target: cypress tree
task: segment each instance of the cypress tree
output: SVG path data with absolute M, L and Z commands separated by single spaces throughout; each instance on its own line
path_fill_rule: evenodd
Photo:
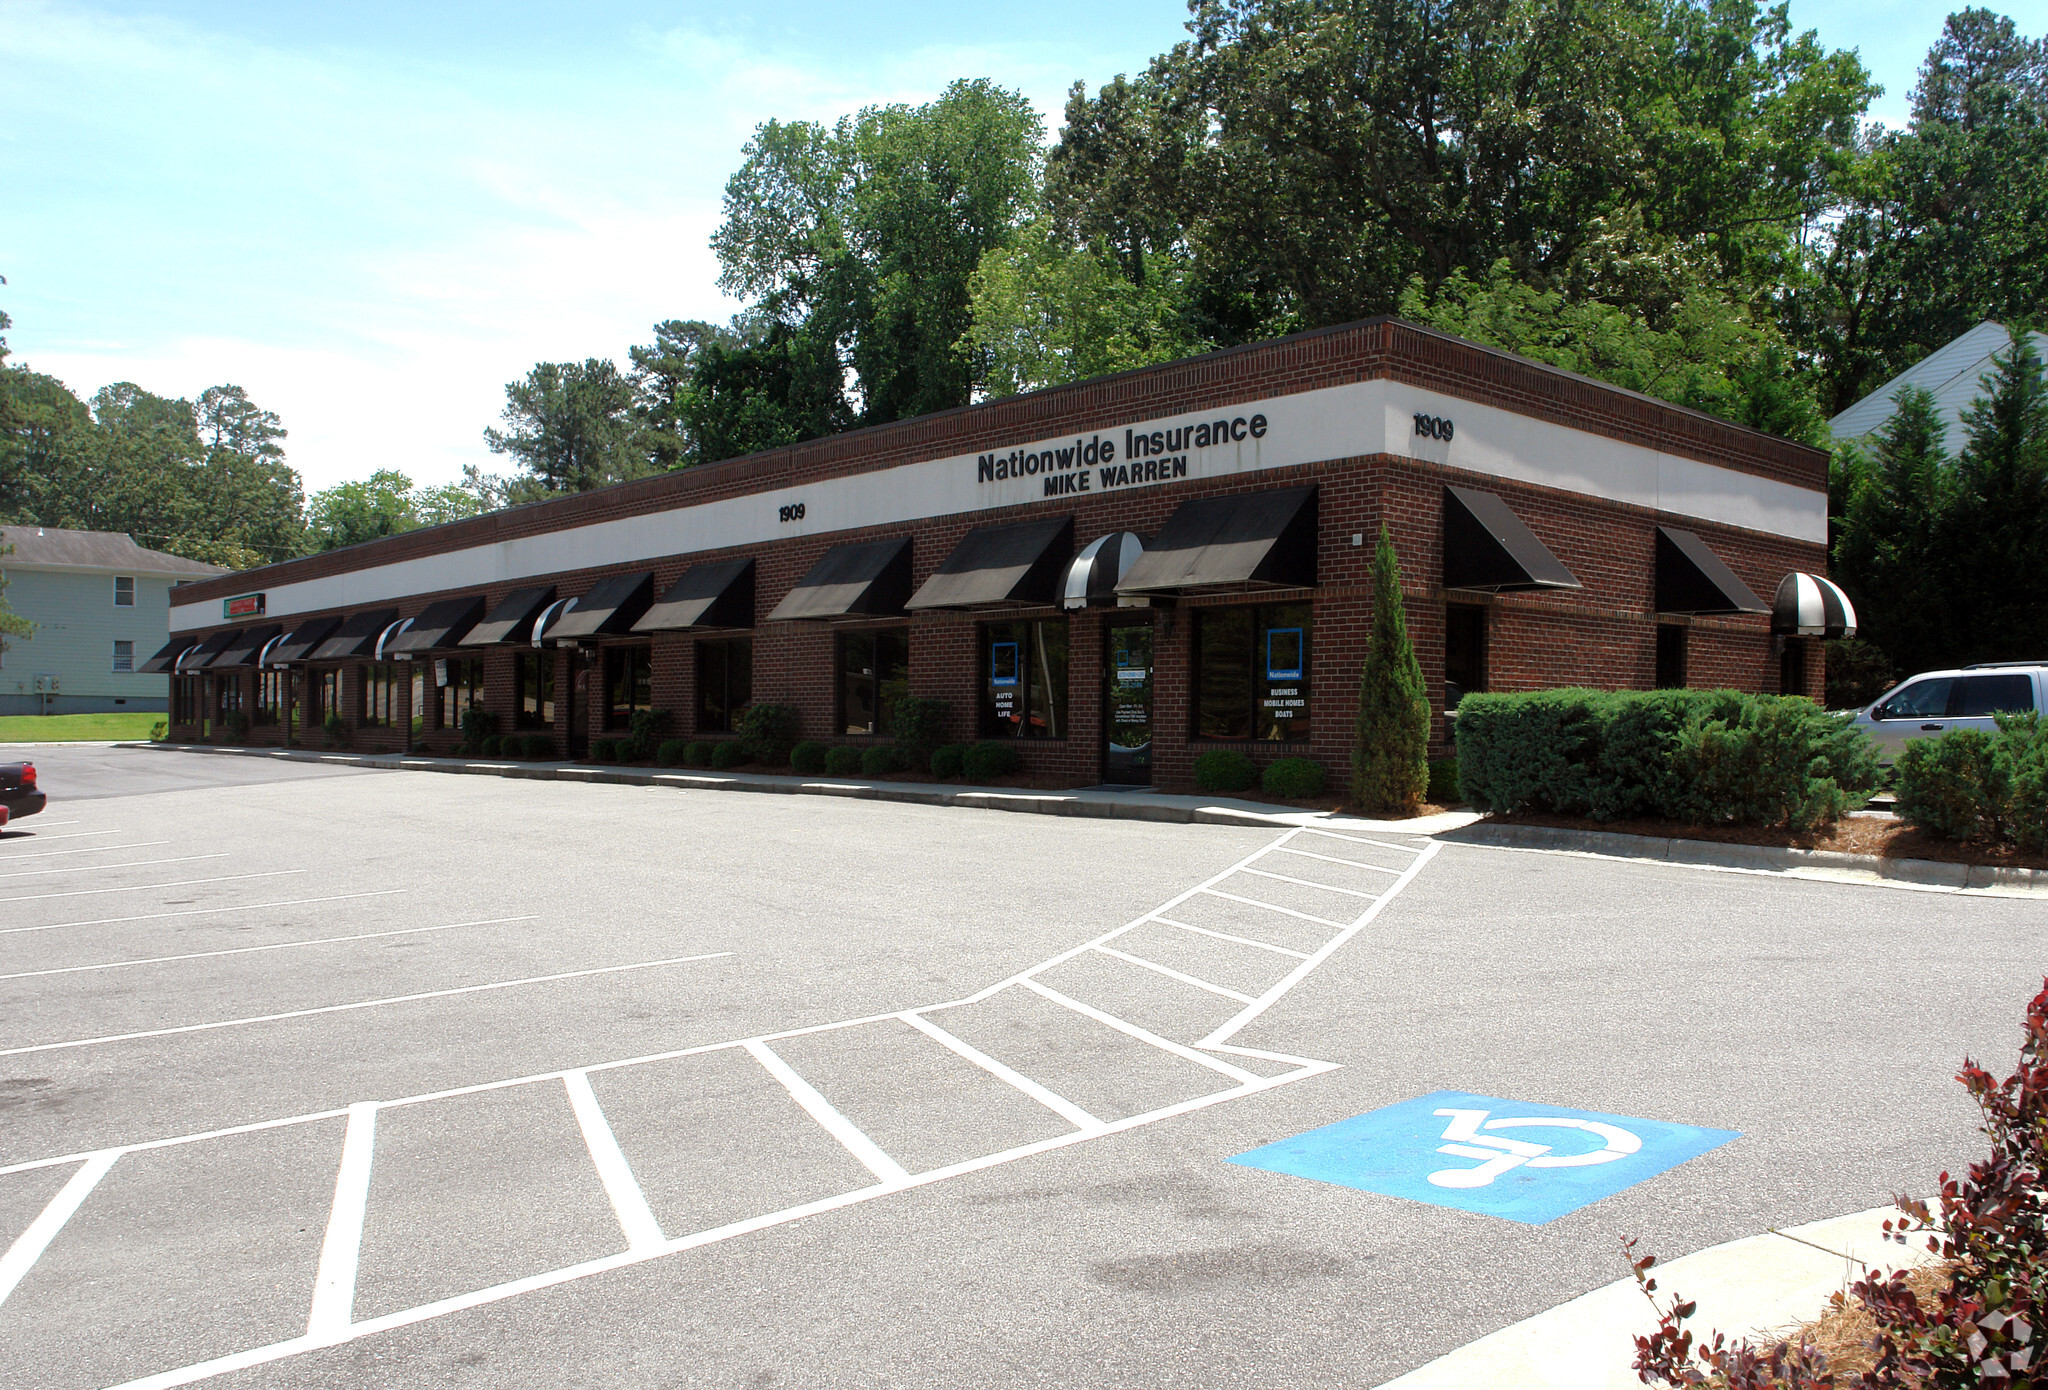
M 1895 672 L 1908 673 L 1946 664 L 1953 641 L 1950 601 L 1954 580 L 1937 532 L 1951 493 L 1951 462 L 1944 445 L 1945 428 L 1933 396 L 1920 388 L 1900 392 L 1893 416 L 1877 436 L 1872 458 L 1856 480 L 1834 555 L 1836 576 L 1857 605 L 1860 638 L 1880 649 Z
M 1993 371 L 1980 379 L 1983 392 L 1963 417 L 1968 441 L 1956 465 L 1957 485 L 1945 519 L 1947 548 L 1957 571 L 1959 632 L 1952 640 L 1960 661 L 2033 660 L 2048 652 L 2048 609 L 2038 590 L 2048 557 L 2048 404 L 2048 378 L 2030 335 L 2023 327 L 2014 333 L 2012 348 L 1994 358 Z
M 1373 567 L 1373 627 L 1362 672 L 1353 760 L 1352 799 L 1371 814 L 1410 816 L 1418 808 L 1428 784 L 1427 745 L 1431 715 L 1419 663 L 1406 630 L 1398 558 L 1387 527 L 1382 523 Z

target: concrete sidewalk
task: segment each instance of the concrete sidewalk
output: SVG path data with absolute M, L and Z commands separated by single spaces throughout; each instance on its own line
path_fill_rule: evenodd
M 1896 1207 L 1888 1206 L 1731 1241 L 1654 1267 L 1661 1297 L 1668 1304 L 1670 1294 L 1699 1301 L 1699 1311 L 1687 1324 L 1702 1341 L 1718 1330 L 1732 1338 L 1784 1333 L 1821 1315 L 1831 1294 L 1846 1289 L 1869 1269 L 1910 1268 L 1931 1261 L 1923 1235 L 1904 1245 L 1882 1239 L 1882 1222 L 1901 1216 Z M 1631 1276 L 1489 1335 L 1382 1385 L 1379 1390 L 1461 1390 L 1482 1385 L 1490 1390 L 1636 1390 L 1642 1383 L 1631 1367 L 1635 1353 L 1633 1338 L 1654 1331 L 1657 1317 Z
M 256 757 L 362 767 L 531 779 L 761 793 L 828 796 L 1038 814 L 1177 823 L 1281 828 L 1338 821 L 1415 835 L 1429 835 L 1467 825 L 1478 819 L 1475 813 L 1454 812 L 1403 820 L 1370 820 L 1346 813 L 1298 810 L 1238 799 L 1164 793 L 1148 788 L 1090 788 L 1048 791 L 830 777 L 807 777 L 681 769 L 603 766 L 555 761 L 520 761 L 158 743 L 121 744 L 167 751 Z

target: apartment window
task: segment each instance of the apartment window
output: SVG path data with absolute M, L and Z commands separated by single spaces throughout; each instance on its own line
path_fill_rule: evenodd
M 699 641 L 695 644 L 697 659 L 697 728 L 699 732 L 730 732 L 734 730 L 740 712 L 751 700 L 751 638 L 740 637 Z
M 1483 607 L 1468 605 L 1447 605 L 1445 612 L 1444 709 L 1448 713 L 1457 709 L 1464 695 L 1487 690 L 1487 610 Z
M 1061 738 L 1068 734 L 1068 625 L 1065 619 L 989 624 L 982 627 L 982 729 L 984 737 Z
M 395 727 L 404 723 L 407 717 L 405 677 L 397 663 L 377 663 L 364 668 L 365 675 L 362 724 L 367 727 Z
M 128 640 L 113 640 L 112 645 L 112 671 L 116 673 L 132 673 L 134 669 L 134 643 Z
M 253 722 L 260 725 L 275 725 L 282 720 L 288 689 L 288 673 L 282 670 L 269 669 L 258 671 L 256 707 L 253 714 Z
M 1687 627 L 1674 624 L 1660 624 L 1656 630 L 1654 681 L 1656 689 L 1681 689 L 1687 686 Z
M 135 603 L 135 581 L 133 577 L 125 576 L 116 576 L 113 580 L 113 602 L 115 607 L 133 607 Z
M 554 722 L 556 657 L 551 650 L 520 652 L 515 658 L 516 670 L 517 704 L 515 708 L 515 725 L 519 729 L 550 730 Z
M 1204 609 L 1196 612 L 1194 674 L 1197 737 L 1218 739 L 1280 741 L 1306 739 L 1309 734 L 1309 662 L 1312 615 L 1309 603 Z
M 642 645 L 606 648 L 605 656 L 606 707 L 604 721 L 605 728 L 628 728 L 633 712 L 651 709 L 651 647 Z
M 838 645 L 839 726 L 845 734 L 873 734 L 889 732 L 896 702 L 908 694 L 908 628 L 895 628 L 842 633 Z
M 440 706 L 441 728 L 459 731 L 463 712 L 472 707 L 481 707 L 484 702 L 484 661 L 480 658 L 449 659 L 445 663 L 445 684 L 441 687 Z

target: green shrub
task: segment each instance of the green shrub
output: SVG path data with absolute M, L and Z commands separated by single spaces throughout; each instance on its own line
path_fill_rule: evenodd
M 711 768 L 719 770 L 729 770 L 751 761 L 745 746 L 740 740 L 724 740 L 712 744 L 709 760 Z
M 462 741 L 471 748 L 479 748 L 487 737 L 495 732 L 496 724 L 494 716 L 481 705 L 470 705 L 462 711 L 458 719 L 458 728 Z
M 163 741 L 167 740 L 169 724 L 167 720 L 159 720 L 152 724 L 149 735 L 150 741 Z
M 870 778 L 884 777 L 897 770 L 899 765 L 899 754 L 896 748 L 885 745 L 868 746 L 862 751 L 860 769 L 863 776 Z
M 861 750 L 853 746 L 841 745 L 829 748 L 825 754 L 824 770 L 827 774 L 835 776 L 853 776 L 861 770 Z
M 634 710 L 629 721 L 629 737 L 621 742 L 619 749 L 619 761 L 643 761 L 653 756 L 669 724 L 671 714 L 665 709 Z
M 948 707 L 944 700 L 921 697 L 905 697 L 896 701 L 891 729 L 902 768 L 913 771 L 929 770 L 931 754 L 941 746 L 944 738 Z
M 1319 796 L 1324 790 L 1326 778 L 1322 765 L 1310 759 L 1298 757 L 1290 757 L 1277 760 L 1266 768 L 1262 776 L 1262 789 L 1268 795 L 1289 799 L 1299 799 Z
M 1021 756 L 1012 743 L 1004 741 L 985 741 L 968 747 L 962 758 L 962 774 L 971 783 L 987 783 L 997 777 L 1015 772 L 1021 767 Z
M 668 739 L 660 742 L 655 749 L 655 760 L 661 767 L 674 767 L 683 763 L 688 745 L 686 741 L 679 739 Z
M 536 760 L 554 758 L 555 752 L 553 737 L 547 734 L 529 734 L 523 741 L 523 757 Z
M 968 749 L 967 745 L 956 744 L 943 746 L 934 750 L 930 758 L 930 771 L 933 776 L 940 779 L 956 778 L 962 775 L 964 757 Z
M 1998 716 L 2001 755 L 2006 759 L 2007 801 L 2004 818 L 2008 836 L 2022 849 L 2032 852 L 2048 851 L 2048 730 L 2042 726 L 2038 712 Z
M 594 741 L 591 746 L 592 760 L 601 763 L 614 763 L 619 761 L 619 744 L 612 739 L 600 739 Z
M 343 748 L 348 745 L 350 738 L 350 730 L 348 725 L 338 713 L 330 713 L 326 718 L 323 728 L 327 745 L 333 748 Z
M 246 711 L 237 709 L 228 712 L 223 721 L 230 736 L 239 741 L 246 738 L 251 723 L 250 718 Z
M 711 766 L 714 745 L 706 741 L 693 741 L 687 745 L 684 754 L 684 765 L 694 768 L 707 768 Z
M 767 766 L 781 766 L 787 762 L 790 750 L 799 739 L 800 715 L 793 706 L 757 702 L 744 708 L 739 716 L 737 734 L 747 760 Z
M 1955 729 L 1939 738 L 1909 740 L 1900 751 L 1893 770 L 1898 812 L 1907 822 L 1943 838 L 2008 840 L 2028 851 L 2048 850 L 2048 736 L 2037 711 L 1997 716 L 1997 733 Z
M 1213 749 L 1199 755 L 1195 761 L 1194 774 L 1196 786 L 1202 791 L 1224 793 L 1246 790 L 1258 782 L 1258 771 L 1248 756 L 1236 750 L 1226 749 Z
M 481 740 L 480 749 L 480 755 L 485 758 L 496 758 L 502 755 L 503 736 L 494 733 L 486 736 Z
M 1855 727 L 1802 698 L 1719 691 L 1607 692 L 1567 689 L 1511 695 L 1472 694 L 1461 703 L 1456 724 L 1458 782 L 1461 795 L 1478 810 L 1496 813 L 1538 810 L 1603 820 L 1648 815 L 1696 824 L 1759 823 L 1803 829 L 1835 820 L 1876 786 L 1880 775 L 1873 746 Z
M 1429 766 L 1429 776 L 1426 798 L 1431 804 L 1447 805 L 1460 799 L 1458 784 L 1458 763 L 1455 757 L 1431 759 Z
M 826 744 L 814 741 L 804 741 L 795 745 L 790 751 L 790 764 L 793 771 L 803 775 L 817 775 L 825 771 L 828 751 Z
M 1398 558 L 1387 526 L 1382 523 L 1372 571 L 1373 624 L 1361 673 L 1352 762 L 1352 799 L 1371 814 L 1411 815 L 1428 787 L 1427 752 L 1431 715 L 1420 666 L 1406 629 Z

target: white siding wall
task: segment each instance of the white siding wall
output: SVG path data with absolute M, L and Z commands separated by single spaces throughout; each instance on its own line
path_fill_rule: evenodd
M 135 575 L 135 606 L 114 606 L 114 572 L 39 570 L 5 565 L 6 599 L 15 612 L 39 625 L 31 638 L 8 640 L 8 649 L 0 660 L 0 703 L 9 713 L 34 710 L 34 676 L 48 672 L 59 677 L 58 711 L 111 708 L 113 699 L 125 699 L 129 710 L 162 710 L 168 698 L 168 678 L 162 674 L 114 673 L 111 666 L 114 640 L 132 641 L 137 667 L 154 655 L 168 640 L 170 578 Z

